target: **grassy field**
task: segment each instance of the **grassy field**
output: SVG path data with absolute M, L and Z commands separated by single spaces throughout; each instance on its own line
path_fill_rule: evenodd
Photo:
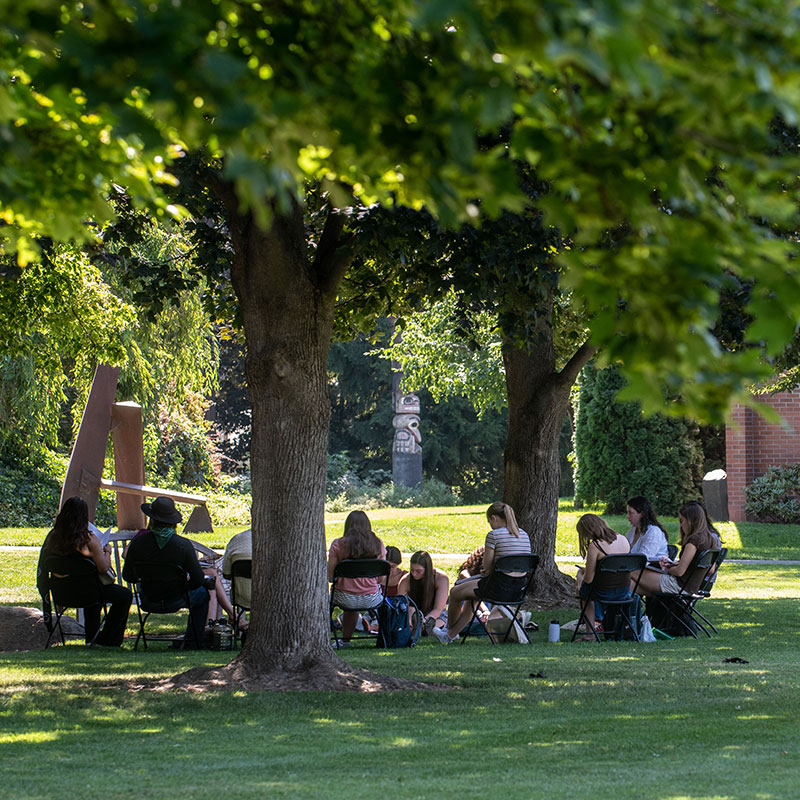
M 461 797 L 568 798 L 585 795 L 616 798 L 776 800 L 797 797 L 797 764 L 800 757 L 800 565 L 726 564 L 704 611 L 721 628 L 718 637 L 654 643 L 546 643 L 546 622 L 555 617 L 563 622 L 578 615 L 570 608 L 533 613 L 541 627 L 530 646 L 495 646 L 476 639 L 447 648 L 427 639 L 410 651 L 379 651 L 365 642 L 344 653 L 349 663 L 383 673 L 446 685 L 452 690 L 361 695 L 313 692 L 272 695 L 158 693 L 139 688 L 144 682 L 194 666 L 225 663 L 227 653 L 185 653 L 88 650 L 77 643 L 44 651 L 0 654 L 0 762 L 7 795 L 14 798 L 207 797 L 223 793 L 238 797 L 364 797 L 385 794 L 401 798 Z M 486 532 L 482 508 L 371 513 L 380 535 L 408 552 L 423 546 L 433 552 L 465 553 Z M 789 526 L 739 526 L 722 533 L 739 557 L 799 559 Z M 0 603 L 34 605 L 38 601 L 33 584 L 36 551 L 0 552 Z M 574 555 L 574 511 L 562 510 L 559 521 L 559 552 Z M 329 520 L 328 536 L 339 535 L 342 519 Z M 7 544 L 17 533 L 2 531 L 0 543 Z M 624 518 L 612 518 L 612 525 L 622 531 Z M 723 663 L 734 655 L 750 663 Z
M 374 528 L 384 542 L 399 547 L 405 554 L 427 548 L 431 553 L 467 554 L 483 542 L 488 528 L 485 517 L 486 506 L 474 506 L 421 509 L 377 509 L 368 512 Z M 729 550 L 729 559 L 754 559 L 800 560 L 800 526 L 755 523 L 728 523 L 717 524 L 724 544 Z M 559 507 L 556 556 L 570 557 L 579 555 L 575 524 L 583 512 L 575 510 L 569 501 L 562 500 Z M 23 546 L 40 546 L 47 532 L 46 528 L 0 528 L 0 545 Z M 237 527 L 221 527 L 213 532 L 192 535 L 199 541 L 222 552 L 230 537 L 242 529 Z M 328 544 L 342 533 L 346 513 L 326 514 L 326 540 Z M 630 525 L 623 515 L 605 517 L 611 527 L 623 534 Z M 662 517 L 662 521 L 670 535 L 670 541 L 678 542 L 678 518 Z

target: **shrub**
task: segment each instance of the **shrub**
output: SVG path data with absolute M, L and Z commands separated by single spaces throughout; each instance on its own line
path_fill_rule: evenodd
M 203 417 L 208 404 L 200 395 L 193 395 L 188 402 L 177 408 L 168 408 L 163 404 L 159 409 L 158 425 L 159 436 L 155 467 L 160 483 L 164 488 L 197 487 L 213 487 L 218 484 L 220 471 L 218 454 L 214 444 L 208 436 L 209 424 Z
M 615 402 L 616 393 L 625 383 L 617 368 L 598 370 L 590 364 L 582 373 L 577 413 L 575 439 L 575 497 L 577 503 L 603 503 L 606 512 L 617 513 L 624 511 L 627 498 L 636 495 L 646 495 L 660 514 L 674 513 L 686 499 L 699 496 L 702 480 L 702 452 L 694 437 L 695 426 L 683 419 L 660 415 L 644 416 L 637 402 Z
M 765 474 L 754 480 L 745 490 L 745 507 L 748 517 L 765 522 L 800 523 L 800 463 L 780 468 L 771 466 Z
M 422 486 L 418 489 L 406 487 L 389 482 L 377 486 L 368 481 L 363 481 L 356 485 L 355 483 L 346 490 L 336 495 L 328 496 L 326 503 L 326 511 L 331 512 L 347 511 L 354 508 L 369 509 L 392 507 L 400 508 L 442 506 L 453 506 L 461 504 L 461 498 L 455 490 L 435 478 L 428 478 L 423 480 Z
M 41 470 L 24 463 L 18 464 L 3 463 L 0 472 L 0 527 L 51 526 L 57 512 L 61 489 L 61 481 Z

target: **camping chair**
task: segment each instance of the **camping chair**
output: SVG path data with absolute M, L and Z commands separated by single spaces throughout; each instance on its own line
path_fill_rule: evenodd
M 604 613 L 605 638 L 619 641 L 623 638 L 626 630 L 630 630 L 635 640 L 640 642 L 640 602 L 636 591 L 648 558 L 643 554 L 628 554 L 610 554 L 596 562 L 596 572 L 587 598 L 582 599 L 580 615 L 572 637 L 574 642 L 581 625 L 587 621 L 586 610 L 590 602 L 596 602 L 607 608 Z M 600 599 L 599 594 L 606 588 L 623 585 L 623 579 L 629 583 L 632 579 L 636 583 L 626 599 L 615 600 Z M 591 631 L 597 642 L 601 641 L 599 633 L 596 629 Z M 609 629 L 613 620 L 613 631 Z
M 388 561 L 380 559 L 346 559 L 339 562 L 334 569 L 333 580 L 331 584 L 329 609 L 331 629 L 333 633 L 336 647 L 339 647 L 338 629 L 335 623 L 334 614 L 334 609 L 338 607 L 334 601 L 334 596 L 337 580 L 344 578 L 368 578 L 385 579 L 378 584 L 381 586 L 381 599 L 379 604 L 366 606 L 359 608 L 348 608 L 347 611 L 362 611 L 377 610 L 382 605 L 386 595 L 386 589 L 388 582 L 388 577 L 391 571 L 391 565 Z M 352 638 L 365 638 L 357 636 L 355 631 Z
M 709 638 L 711 634 L 697 618 L 703 616 L 694 609 L 694 605 L 705 596 L 700 590 L 719 557 L 721 550 L 709 549 L 702 551 L 698 551 L 683 576 L 678 579 L 679 593 L 660 593 L 652 595 L 648 600 L 648 612 L 652 622 L 654 615 L 658 623 L 653 626 L 664 629 L 666 621 L 673 620 L 677 625 L 677 635 L 686 635 L 683 631 L 697 639 L 695 627 L 699 627 Z M 651 615 L 651 606 L 655 613 Z
M 50 631 L 44 648 L 49 646 L 54 633 L 58 630 L 63 645 L 65 637 L 61 624 L 61 618 L 67 608 L 85 609 L 94 606 L 101 606 L 103 610 L 102 618 L 96 632 L 88 643 L 89 646 L 93 645 L 104 623 L 107 609 L 102 599 L 96 563 L 88 557 L 61 556 L 51 555 L 46 558 L 44 568 L 48 575 L 49 591 L 49 598 L 43 598 L 43 606 L 45 621 Z M 52 609 L 55 609 L 55 622 L 51 622 Z
M 718 633 L 716 628 L 696 607 L 697 602 L 701 599 L 710 597 L 712 589 L 719 572 L 719 568 L 727 556 L 728 548 L 721 548 L 711 568 L 706 574 L 695 596 L 687 604 L 687 608 L 694 618 L 696 624 L 705 630 L 700 620 L 702 620 L 712 629 L 714 633 Z
M 234 613 L 234 649 L 237 647 L 237 643 L 240 635 L 239 628 L 239 622 L 241 617 L 245 612 L 250 610 L 250 607 L 242 605 L 238 600 L 237 595 L 237 585 L 239 580 L 252 579 L 252 559 L 238 559 L 231 564 L 230 582 L 231 600 Z
M 136 581 L 134 585 L 134 592 L 139 618 L 139 629 L 134 648 L 137 649 L 140 638 L 147 650 L 147 637 L 145 633 L 145 626 L 150 614 L 173 614 L 183 608 L 190 608 L 188 577 L 183 567 L 173 563 L 151 562 L 136 562 Z M 161 640 L 180 641 L 180 651 L 185 647 L 185 631 L 180 637 L 174 636 L 150 635 L 151 640 Z M 199 644 L 202 644 L 202 630 L 196 637 Z
M 525 573 L 524 587 L 515 597 L 497 596 L 491 596 L 485 593 L 476 594 L 476 599 L 473 603 L 473 614 L 471 620 L 463 629 L 461 633 L 461 641 L 462 645 L 470 635 L 488 635 L 490 643 L 495 644 L 495 638 L 500 632 L 491 633 L 479 616 L 479 610 L 481 602 L 490 604 L 492 609 L 497 608 L 504 609 L 509 623 L 501 642 L 507 642 L 516 622 L 523 634 L 527 643 L 531 642 L 519 618 L 519 614 L 539 562 L 538 554 L 524 555 L 510 555 L 497 559 L 493 566 L 493 572 L 516 573 Z

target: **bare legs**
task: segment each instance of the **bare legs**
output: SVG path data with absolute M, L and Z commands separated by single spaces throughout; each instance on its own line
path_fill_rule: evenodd
M 447 634 L 452 639 L 458 636 L 461 631 L 471 619 L 476 601 L 475 592 L 480 576 L 476 576 L 465 581 L 456 584 L 451 588 L 448 603 L 448 615 Z
M 220 613 L 220 609 L 228 616 L 233 625 L 235 622 L 234 611 L 224 587 L 221 582 L 219 571 L 214 567 L 208 567 L 203 570 L 205 575 L 216 577 L 214 591 L 210 592 L 210 596 L 207 620 L 207 624 L 219 618 Z
M 342 641 L 349 642 L 352 636 L 359 617 L 359 612 L 343 610 L 341 615 L 342 627 Z

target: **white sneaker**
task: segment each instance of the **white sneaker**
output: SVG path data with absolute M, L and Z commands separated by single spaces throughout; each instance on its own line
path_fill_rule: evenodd
M 448 635 L 447 628 L 443 626 L 444 627 L 434 627 L 432 631 L 433 635 L 443 644 L 447 645 L 457 640 L 458 636 L 452 638 Z

